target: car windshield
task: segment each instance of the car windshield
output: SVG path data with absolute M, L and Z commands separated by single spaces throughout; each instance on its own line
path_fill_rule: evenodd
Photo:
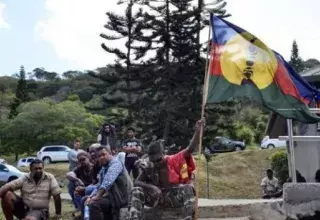
M 16 168 L 15 167 L 10 165 L 6 165 L 6 166 L 10 171 L 20 173 L 21 171 Z

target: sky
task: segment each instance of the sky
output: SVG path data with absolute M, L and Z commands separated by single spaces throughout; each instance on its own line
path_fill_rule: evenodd
M 117 0 L 0 0 L 0 75 L 11 75 L 17 72 L 22 64 L 28 72 L 38 67 L 42 67 L 49 71 L 54 71 L 60 73 L 70 70 L 84 70 L 97 68 L 113 62 L 114 56 L 103 51 L 100 45 L 103 41 L 99 34 L 105 32 L 104 25 L 107 19 L 105 12 L 110 11 L 121 12 L 122 8 L 116 4 Z M 228 20 L 252 33 L 270 47 L 289 59 L 293 40 L 297 41 L 300 51 L 300 55 L 303 59 L 314 58 L 320 60 L 320 30 L 318 26 L 320 22 L 320 1 L 316 0 L 228 0 L 227 10 L 232 16 Z M 123 46 L 123 42 L 113 42 L 114 47 Z M 203 33 L 203 39 L 208 34 Z

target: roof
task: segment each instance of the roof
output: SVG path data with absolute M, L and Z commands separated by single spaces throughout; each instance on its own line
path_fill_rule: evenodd
M 266 130 L 266 135 L 267 135 L 271 138 L 277 138 L 280 136 L 286 136 L 287 134 L 287 128 L 286 119 L 282 117 L 276 113 L 272 112 L 269 118 L 269 119 Z M 318 65 L 314 67 L 304 71 L 299 74 L 309 83 L 312 82 L 319 82 L 320 84 L 320 65 Z
M 300 73 L 301 76 L 308 82 L 320 82 L 320 65 L 318 65 L 316 66 L 311 68 Z

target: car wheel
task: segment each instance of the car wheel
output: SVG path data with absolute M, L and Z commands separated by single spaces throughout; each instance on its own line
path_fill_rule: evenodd
M 50 164 L 51 162 L 51 158 L 49 157 L 44 157 L 43 160 L 44 164 Z
M 15 176 L 11 176 L 10 178 L 9 176 L 8 183 L 16 179 L 17 179 L 19 178 Z
M 235 146 L 235 151 L 241 151 L 242 150 L 241 146 Z
M 271 144 L 267 145 L 267 147 L 268 149 L 275 148 L 275 145 Z

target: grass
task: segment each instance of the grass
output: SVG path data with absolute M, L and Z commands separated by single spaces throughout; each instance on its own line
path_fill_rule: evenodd
M 236 152 L 220 154 L 212 158 L 212 161 L 208 163 L 209 171 L 209 198 L 222 199 L 255 199 L 261 197 L 261 192 L 260 183 L 265 174 L 265 170 L 270 167 L 270 162 L 268 159 L 270 155 L 279 149 L 273 149 L 271 150 L 247 150 L 240 152 Z M 207 198 L 206 169 L 206 162 L 204 158 L 201 159 L 200 166 L 199 194 L 201 198 Z

